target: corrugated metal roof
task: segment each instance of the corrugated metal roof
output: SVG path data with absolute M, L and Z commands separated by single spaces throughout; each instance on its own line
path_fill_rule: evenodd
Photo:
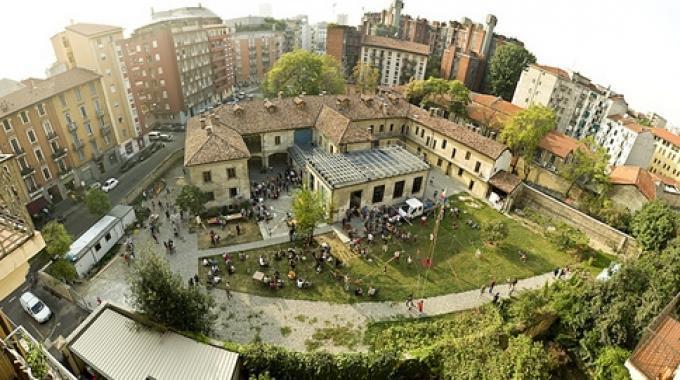
M 69 347 L 71 351 L 99 373 L 112 380 L 143 380 L 150 376 L 157 380 L 184 380 L 188 379 L 217 380 L 231 379 L 236 369 L 238 354 L 216 347 L 198 342 L 173 332 L 158 332 L 106 306 L 80 331 L 74 339 L 69 338 Z

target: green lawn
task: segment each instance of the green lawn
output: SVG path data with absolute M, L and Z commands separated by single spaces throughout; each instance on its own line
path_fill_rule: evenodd
M 453 226 L 454 218 L 447 214 L 441 224 L 431 268 L 422 265 L 421 261 L 429 256 L 429 235 L 433 227 L 432 217 L 425 226 L 418 223 L 407 228 L 419 238 L 415 242 L 404 243 L 393 238 L 388 245 L 388 253 L 384 256 L 379 239 L 370 249 L 370 261 L 355 257 L 345 261 L 346 265 L 339 270 L 340 275 L 348 274 L 354 286 L 362 286 L 365 292 L 370 285 L 379 289 L 378 295 L 372 300 L 388 300 L 403 301 L 411 292 L 417 297 L 427 297 L 479 288 L 483 284 L 488 284 L 495 279 L 499 283 L 505 283 L 508 278 L 524 278 L 551 271 L 555 268 L 575 264 L 579 261 L 573 256 L 560 251 L 542 235 L 533 232 L 519 223 L 502 215 L 481 202 L 467 198 L 465 203 L 456 196 L 451 198 L 452 205 L 462 210 L 455 230 Z M 333 302 L 353 302 L 370 300 L 366 296 L 359 298 L 345 291 L 343 282 L 334 279 L 328 267 L 320 275 L 314 272 L 314 260 L 310 257 L 295 268 L 298 275 L 313 282 L 313 289 L 299 290 L 290 282 L 283 289 L 271 290 L 251 279 L 253 271 L 258 270 L 256 261 L 260 254 L 268 256 L 272 264 L 269 274 L 277 270 L 284 276 L 289 271 L 287 259 L 277 262 L 271 259 L 278 246 L 273 246 L 263 250 L 248 252 L 249 258 L 244 262 L 234 259 L 236 274 L 224 277 L 231 282 L 231 289 L 262 295 L 301 299 L 322 300 Z M 507 239 L 495 247 L 480 242 L 479 229 L 471 229 L 464 221 L 470 219 L 477 223 L 500 218 L 508 223 L 510 233 Z M 334 254 L 344 256 L 352 255 L 335 237 L 328 235 L 316 239 L 326 239 L 332 243 Z M 390 261 L 395 250 L 403 251 L 400 262 Z M 520 261 L 519 251 L 527 253 L 529 259 L 525 262 Z M 199 265 L 199 275 L 205 276 L 207 269 Z M 406 264 L 409 254 L 413 260 L 413 264 Z M 481 254 L 479 258 L 474 253 L 479 249 Z

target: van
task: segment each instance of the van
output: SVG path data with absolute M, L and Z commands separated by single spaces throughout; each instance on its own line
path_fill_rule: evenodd
M 148 133 L 148 136 L 150 140 L 157 140 L 160 138 L 161 134 L 160 132 L 156 131 L 152 131 Z

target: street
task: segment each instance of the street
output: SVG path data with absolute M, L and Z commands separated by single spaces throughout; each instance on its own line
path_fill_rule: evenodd
M 172 132 L 174 139 L 170 142 L 164 142 L 165 147 L 156 152 L 126 172 L 120 174 L 116 177 L 119 181 L 118 185 L 108 193 L 112 206 L 118 204 L 136 185 L 139 179 L 145 177 L 151 170 L 159 165 L 161 161 L 173 152 L 184 145 L 184 132 Z M 75 239 L 83 233 L 96 222 L 99 218 L 89 213 L 87 209 L 83 203 L 78 203 L 75 208 L 66 218 L 64 225 Z

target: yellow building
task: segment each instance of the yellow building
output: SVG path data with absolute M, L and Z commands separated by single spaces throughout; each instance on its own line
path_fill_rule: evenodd
M 141 129 L 135 109 L 131 107 L 124 84 L 121 66 L 117 51 L 116 42 L 124 39 L 122 27 L 94 24 L 78 23 L 67 26 L 63 31 L 53 36 L 51 40 L 57 62 L 64 65 L 68 69 L 79 67 L 99 73 L 103 88 L 102 106 L 106 107 L 112 118 L 113 133 L 117 143 L 119 156 L 125 159 L 137 152 L 142 144 L 139 140 L 141 133 Z
M 31 220 L 24 205 L 28 198 L 22 182 L 19 167 L 14 156 L 9 154 L 0 154 L 0 214 L 0 299 L 4 298 L 18 287 L 25 281 L 29 268 L 28 260 L 44 248 L 45 244 L 39 232 L 34 230 Z
M 651 130 L 654 135 L 655 149 L 649 169 L 651 173 L 660 175 L 671 179 L 680 184 L 680 136 L 662 128 L 652 128 Z

